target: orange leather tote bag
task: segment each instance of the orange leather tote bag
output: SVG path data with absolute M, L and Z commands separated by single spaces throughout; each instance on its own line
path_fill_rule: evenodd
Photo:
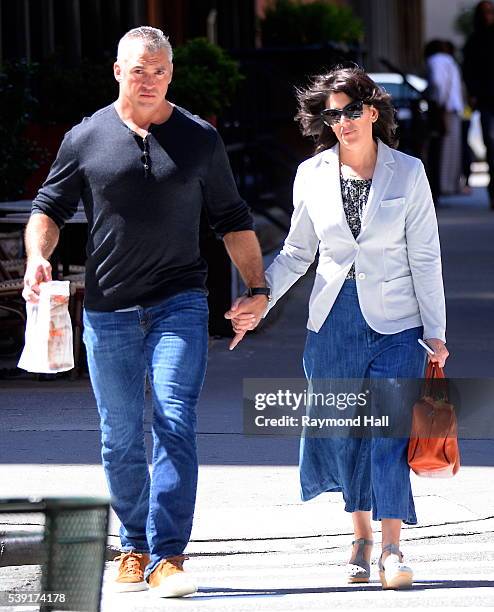
M 458 472 L 460 465 L 460 455 L 457 434 L 457 422 L 454 407 L 448 400 L 448 386 L 442 369 L 437 364 L 429 362 L 426 372 L 423 395 L 421 399 L 413 405 L 412 426 L 408 450 L 408 462 L 411 468 L 418 476 L 427 477 L 451 477 Z

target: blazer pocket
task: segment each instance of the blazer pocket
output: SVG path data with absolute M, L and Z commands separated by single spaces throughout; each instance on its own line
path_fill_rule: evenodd
M 381 201 L 381 206 L 384 207 L 388 207 L 395 206 L 404 205 L 405 201 L 405 197 L 399 197 L 401 198 L 396 198 L 392 199 L 384 200 Z
M 413 316 L 419 314 L 418 302 L 414 290 L 412 277 L 409 275 L 382 282 L 382 299 L 384 314 L 388 320 L 395 320 Z

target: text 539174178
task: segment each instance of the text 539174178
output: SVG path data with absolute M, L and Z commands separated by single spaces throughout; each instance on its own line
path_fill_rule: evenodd
M 67 598 L 66 594 L 61 592 L 43 591 L 21 590 L 13 590 L 11 591 L 0 591 L 0 607 L 9 605 L 12 606 L 29 606 L 43 604 L 51 604 L 56 610 L 57 604 L 62 608 L 62 604 L 67 604 Z

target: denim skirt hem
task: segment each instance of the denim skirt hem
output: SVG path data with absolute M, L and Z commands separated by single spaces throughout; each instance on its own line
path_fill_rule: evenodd
M 369 507 L 360 507 L 352 506 L 345 502 L 345 512 L 352 513 L 358 511 L 372 511 L 372 521 L 380 521 L 384 519 L 400 519 L 405 525 L 415 525 L 419 523 L 415 515 L 414 508 L 412 515 L 407 517 L 392 515 L 388 513 L 377 515 L 376 509 L 369 505 Z M 318 487 L 309 489 L 307 487 L 301 486 L 300 491 L 301 500 L 305 502 L 309 501 L 324 493 L 342 493 L 343 491 L 342 487 L 338 486 L 333 486 L 329 483 L 320 483 Z
M 314 498 L 323 493 L 332 492 L 341 492 L 343 491 L 342 487 L 338 486 L 334 486 L 329 483 L 326 484 L 322 483 L 316 488 L 309 489 L 301 485 L 300 493 L 302 501 L 308 501 Z

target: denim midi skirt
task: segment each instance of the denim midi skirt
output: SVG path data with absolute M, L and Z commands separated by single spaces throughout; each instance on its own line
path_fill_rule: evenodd
M 378 437 L 322 437 L 302 436 L 299 457 L 301 496 L 304 502 L 324 492 L 342 492 L 346 511 L 372 511 L 373 521 L 388 518 L 400 519 L 407 524 L 417 524 L 407 459 L 408 438 Z M 423 334 L 423 327 L 410 328 L 395 334 L 380 334 L 369 326 L 361 313 L 355 280 L 347 278 L 325 322 L 318 333 L 309 330 L 304 351 L 304 369 L 308 381 L 327 379 L 421 378 L 424 373 L 426 354 L 417 341 Z

